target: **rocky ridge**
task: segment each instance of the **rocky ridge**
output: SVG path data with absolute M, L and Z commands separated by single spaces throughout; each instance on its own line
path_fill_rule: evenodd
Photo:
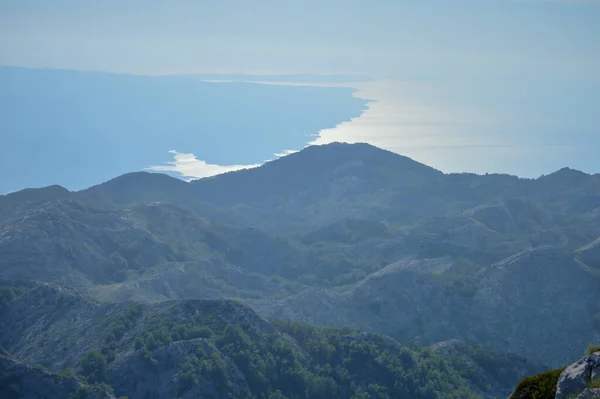
M 594 399 L 600 397 L 600 348 L 594 347 L 589 350 L 587 355 L 576 362 L 564 368 L 543 373 L 523 379 L 508 399 L 533 399 L 537 398 L 544 399 Z
M 507 383 L 493 384 L 494 375 L 502 375 L 510 384 L 536 368 L 519 357 L 510 358 L 482 349 L 472 349 L 466 344 L 459 345 L 461 356 L 455 351 L 401 345 L 390 338 L 349 329 L 323 328 L 281 320 L 269 323 L 243 304 L 228 300 L 184 300 L 145 304 L 129 302 L 115 303 L 98 303 L 82 297 L 73 291 L 49 284 L 40 284 L 27 289 L 0 310 L 0 345 L 11 359 L 5 370 L 17 370 L 14 378 L 23 381 L 41 378 L 40 389 L 66 396 L 77 392 L 114 394 L 135 399 L 153 397 L 161 399 L 206 397 L 261 398 L 263 394 L 280 390 L 289 398 L 314 397 L 351 398 L 350 392 L 383 390 L 398 398 L 477 398 L 479 392 L 486 398 L 503 398 Z M 386 380 L 407 380 L 404 391 Z M 472 373 L 464 373 L 464 364 L 476 365 Z M 339 377 L 333 371 L 341 368 L 345 369 Z M 505 370 L 497 374 L 492 370 L 496 367 Z M 59 373 L 69 378 L 56 380 Z M 53 378 L 59 383 L 54 385 L 47 383 Z M 429 381 L 437 381 L 425 390 Z M 22 390 L 20 381 L 15 389 Z

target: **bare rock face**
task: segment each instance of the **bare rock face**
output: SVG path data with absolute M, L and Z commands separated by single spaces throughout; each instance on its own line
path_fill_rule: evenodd
M 595 352 L 591 357 L 592 366 L 591 377 L 591 382 L 596 382 L 600 380 L 600 352 Z
M 595 388 L 597 389 L 587 389 L 578 396 L 577 399 L 600 399 L 600 388 Z
M 580 394 L 588 395 L 590 393 L 585 393 L 590 383 L 596 380 L 600 377 L 600 351 L 588 356 L 584 357 L 577 362 L 567 367 L 563 372 L 558 380 L 556 392 L 556 399 L 567 399 Z M 582 396 L 586 398 L 590 397 L 593 398 L 596 396 Z

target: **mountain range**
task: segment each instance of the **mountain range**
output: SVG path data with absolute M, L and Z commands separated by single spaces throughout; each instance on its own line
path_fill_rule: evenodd
M 141 172 L 127 174 L 82 191 L 71 192 L 59 186 L 23 190 L 0 197 L 0 280 L 18 294 L 5 301 L 0 317 L 0 344 L 10 360 L 26 367 L 41 364 L 53 374 L 80 367 L 84 354 L 103 351 L 107 337 L 94 334 L 109 325 L 114 314 L 139 305 L 139 313 L 164 320 L 173 307 L 186 319 L 188 306 L 207 308 L 208 320 L 228 312 L 248 314 L 244 319 L 262 333 L 249 336 L 255 350 L 272 345 L 268 334 L 280 334 L 297 349 L 304 368 L 318 379 L 332 377 L 342 397 L 357 397 L 345 392 L 339 376 L 321 374 L 324 360 L 311 354 L 298 329 L 312 329 L 311 335 L 325 335 L 336 350 L 343 351 L 335 336 L 349 327 L 351 340 L 373 336 L 373 351 L 386 345 L 413 351 L 413 356 L 439 356 L 445 359 L 456 383 L 450 391 L 482 397 L 506 397 L 519 379 L 545 367 L 559 367 L 577 359 L 585 347 L 600 340 L 600 177 L 566 168 L 534 180 L 505 175 L 446 174 L 410 159 L 369 145 L 335 143 L 306 149 L 255 168 L 188 182 L 160 174 Z M 154 328 L 144 315 L 143 327 L 130 326 L 102 356 L 109 358 L 103 381 L 132 398 L 141 398 L 150 390 L 160 397 L 215 395 L 215 379 L 194 382 L 186 390 L 167 383 L 189 359 L 184 357 L 164 369 L 166 374 L 143 389 L 129 386 L 117 376 L 135 372 L 135 363 L 143 361 L 134 340 Z M 201 349 L 210 358 L 214 346 L 229 368 L 222 394 L 242 397 L 282 391 L 278 384 L 248 385 L 249 374 L 220 343 L 224 328 L 214 327 L 214 342 L 170 339 L 168 355 Z M 355 375 L 353 395 L 365 390 L 367 397 L 379 397 Z M 404 392 L 388 391 L 391 397 L 449 397 Z M 158 360 L 165 346 L 150 347 L 150 359 Z M 503 369 L 501 378 L 490 373 Z M 292 393 L 280 392 L 283 397 L 296 397 Z M 344 364 L 342 358 L 330 364 Z

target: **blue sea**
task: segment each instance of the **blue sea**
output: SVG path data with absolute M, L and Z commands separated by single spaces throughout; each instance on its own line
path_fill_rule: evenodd
M 344 121 L 360 116 L 368 102 L 355 96 L 356 90 L 343 84 L 344 76 L 318 76 L 304 75 L 259 77 L 263 83 L 246 82 L 253 76 L 219 75 L 145 76 L 44 69 L 1 67 L 0 75 L 0 168 L 3 172 L 0 181 L 0 194 L 27 188 L 59 184 L 71 190 L 79 190 L 129 172 L 143 170 L 172 161 L 171 150 L 195 156 L 211 165 L 256 165 L 275 158 L 277 154 L 301 149 L 314 139 L 321 129 L 332 128 Z M 291 85 L 273 83 L 291 80 L 297 83 Z M 361 77 L 350 77 L 346 80 L 369 80 Z
M 600 83 L 574 79 L 559 81 L 540 78 L 466 79 L 401 79 L 375 80 L 365 76 L 296 74 L 267 76 L 219 74 L 205 75 L 147 76 L 43 69 L 0 67 L 0 194 L 31 187 L 59 184 L 71 190 L 83 189 L 128 172 L 146 170 L 164 172 L 183 179 L 198 178 L 258 165 L 311 144 L 326 144 L 334 141 L 366 142 L 412 158 L 446 172 L 508 173 L 526 177 L 537 177 L 567 166 L 591 173 L 599 173 L 600 123 Z

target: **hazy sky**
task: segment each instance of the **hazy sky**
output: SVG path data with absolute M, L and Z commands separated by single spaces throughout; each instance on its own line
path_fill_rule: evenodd
M 446 171 L 506 172 L 533 177 L 566 165 L 592 172 L 600 172 L 600 161 L 596 154 L 600 139 L 600 0 L 464 0 L 372 1 L 336 0 L 172 1 L 0 0 L 0 64 L 148 74 L 171 74 L 204 72 L 258 74 L 277 73 L 361 74 L 373 77 L 375 82 L 347 84 L 361 90 L 357 95 L 378 101 L 361 117 L 332 130 L 321 131 L 317 144 L 334 140 L 365 141 L 408 155 Z M 178 148 L 180 161 L 189 163 L 189 152 L 206 159 L 196 148 Z
M 0 16 L 0 54 L 4 63 L 36 66 L 139 73 L 174 73 L 194 71 L 358 73 L 403 79 L 443 77 L 502 76 L 592 79 L 599 80 L 600 1 L 596 0 L 494 0 L 422 0 L 418 1 L 294 0 L 215 1 L 111 0 L 2 0 Z

